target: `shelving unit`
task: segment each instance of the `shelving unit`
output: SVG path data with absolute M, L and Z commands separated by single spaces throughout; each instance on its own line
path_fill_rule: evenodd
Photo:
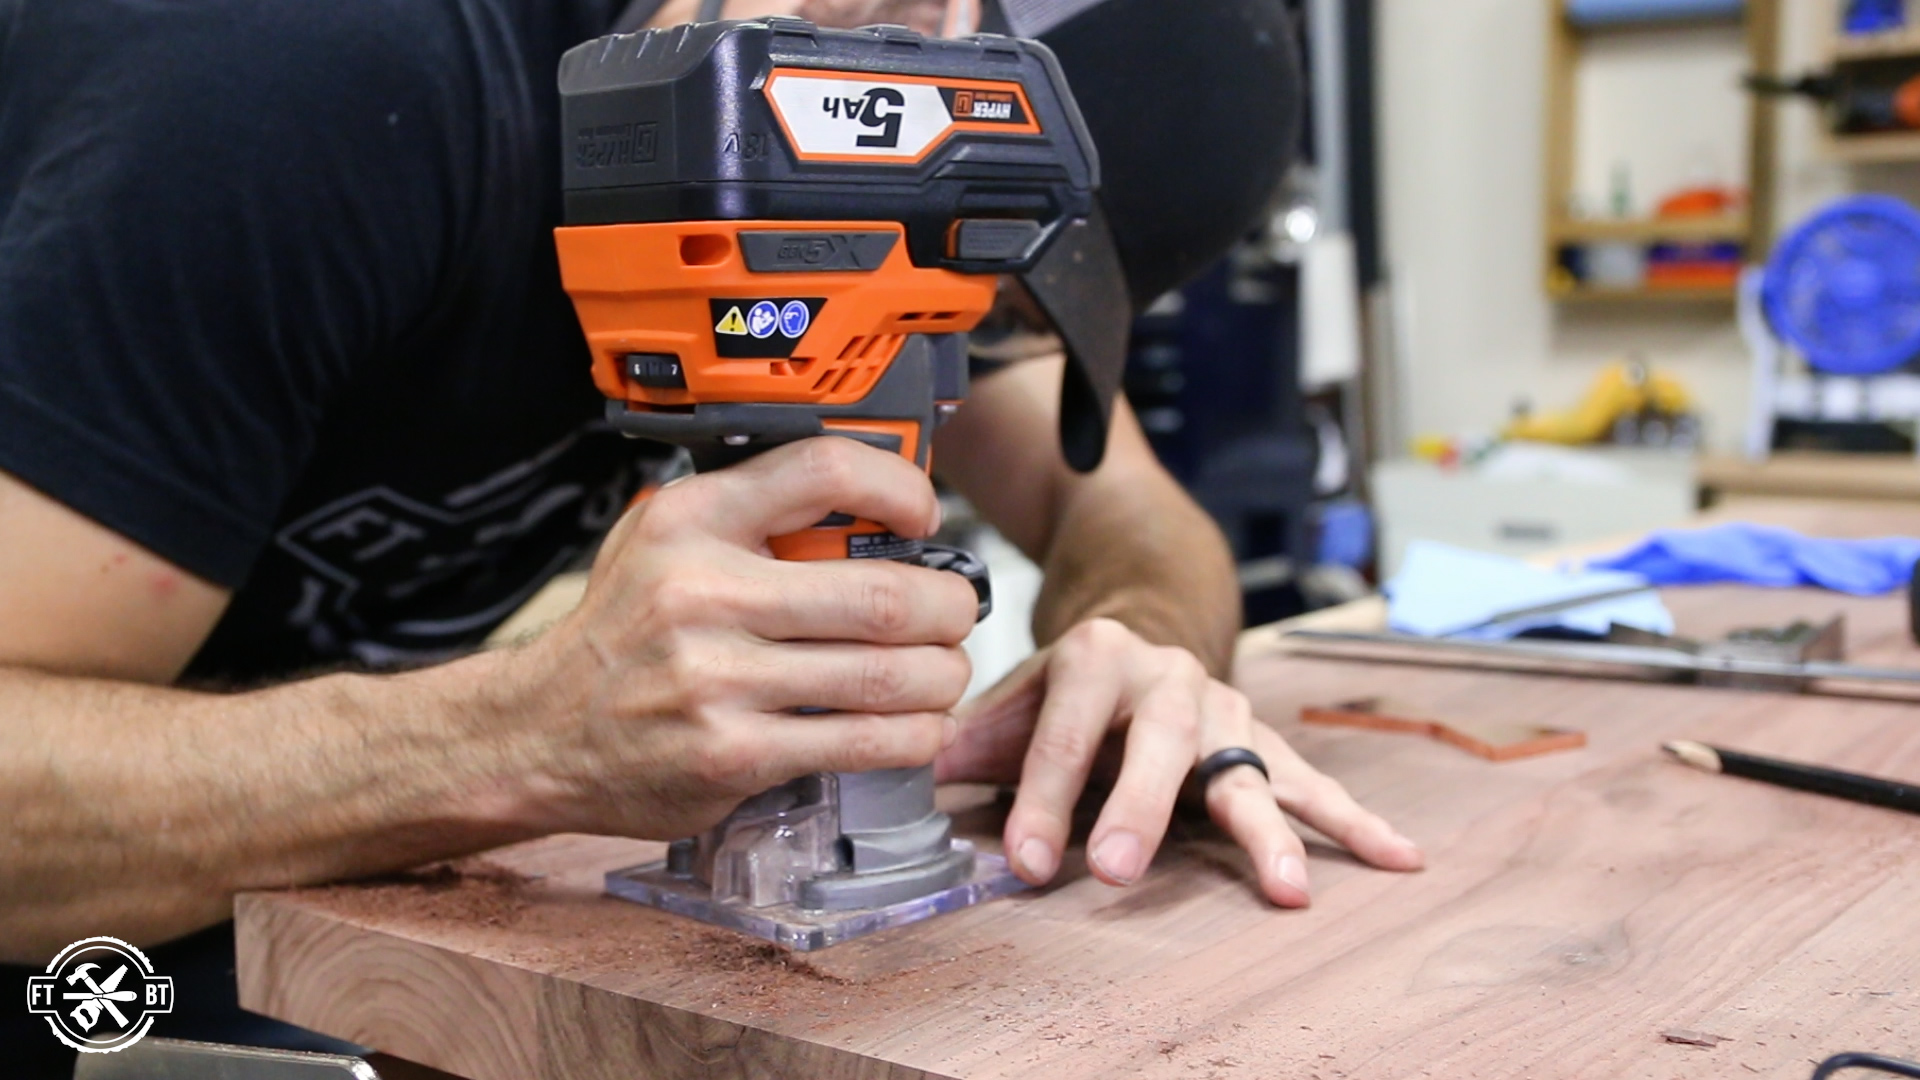
M 1549 0 L 1552 6 L 1548 52 L 1543 247 L 1543 281 L 1546 292 L 1557 301 L 1580 302 L 1734 303 L 1734 286 L 1646 285 L 1634 288 L 1597 287 L 1581 283 L 1562 265 L 1562 252 L 1569 247 L 1600 242 L 1655 243 L 1737 243 L 1749 260 L 1760 257 L 1771 240 L 1775 135 L 1772 108 L 1758 103 L 1748 105 L 1746 173 L 1742 180 L 1747 193 L 1746 212 L 1703 217 L 1649 218 L 1574 217 L 1569 208 L 1575 185 L 1577 127 L 1576 82 L 1583 51 L 1590 43 L 1611 35 L 1714 26 L 1738 27 L 1744 31 L 1748 70 L 1770 73 L 1775 69 L 1779 32 L 1778 0 L 1748 0 L 1742 13 L 1719 18 L 1639 19 L 1600 26 L 1577 26 L 1568 16 L 1568 0 Z
M 1844 135 L 1825 134 L 1826 154 L 1848 163 L 1893 162 L 1920 160 L 1920 133 L 1885 133 Z
M 1889 60 L 1912 59 L 1920 62 L 1920 26 L 1911 26 L 1872 35 L 1852 35 L 1836 32 L 1829 38 L 1826 51 L 1829 69 L 1843 69 L 1850 65 L 1870 65 Z M 1856 134 L 1835 134 L 1821 124 L 1823 150 L 1830 156 L 1849 163 L 1891 162 L 1920 160 L 1920 132 L 1895 132 Z M 1832 24 L 1838 26 L 1837 14 Z

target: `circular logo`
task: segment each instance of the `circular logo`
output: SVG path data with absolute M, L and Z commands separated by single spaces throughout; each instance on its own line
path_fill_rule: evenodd
M 158 1015 L 172 1012 L 174 988 L 170 977 L 157 975 L 147 957 L 137 948 L 114 937 L 92 937 L 73 943 L 60 952 L 47 967 L 47 975 L 28 978 L 29 1014 L 45 1016 L 56 1037 L 77 1051 L 96 1053 L 114 1052 L 133 1045 L 148 1033 Z
M 805 302 L 798 300 L 787 301 L 781 309 L 779 315 L 779 323 L 782 334 L 788 337 L 797 339 L 803 336 L 810 325 L 811 313 Z
M 748 332 L 756 339 L 765 339 L 772 335 L 779 321 L 779 313 L 775 304 L 770 301 L 760 301 L 751 308 L 747 317 Z

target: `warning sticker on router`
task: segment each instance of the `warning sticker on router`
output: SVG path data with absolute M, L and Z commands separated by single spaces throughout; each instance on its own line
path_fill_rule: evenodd
M 778 297 L 774 298 L 709 299 L 717 356 L 730 359 L 783 359 L 791 357 L 795 348 L 824 306 L 825 298 Z

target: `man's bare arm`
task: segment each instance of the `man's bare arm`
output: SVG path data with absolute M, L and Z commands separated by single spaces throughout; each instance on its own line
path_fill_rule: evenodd
M 18 668 L 0 669 L 0 816 L 9 822 L 0 869 L 0 960 L 37 963 L 81 933 L 111 932 L 139 943 L 163 941 L 227 918 L 234 892 L 369 874 L 532 836 L 519 799 L 511 742 L 499 737 L 497 657 L 478 658 L 396 678 L 330 676 L 249 694 L 221 696 L 98 679 L 56 676 Z
M 1074 474 L 1061 458 L 1053 437 L 1062 359 L 1023 361 L 976 384 L 971 400 L 941 432 L 936 447 L 941 472 L 1046 573 L 1034 620 L 1035 639 L 1043 645 L 1090 619 L 1108 617 L 1125 625 L 1150 642 L 1189 649 L 1217 677 L 1227 673 L 1241 620 L 1240 597 L 1231 556 L 1217 527 L 1159 463 L 1124 398 L 1117 402 L 1105 462 L 1091 475 Z
M 21 665 L 44 671 L 167 684 L 179 675 L 226 608 L 230 592 L 182 570 L 6 474 L 0 472 L 0 665 Z
M 179 570 L 0 476 L 0 751 L 0 961 L 37 962 L 74 937 L 107 932 L 139 942 L 158 942 L 226 918 L 233 892 L 382 872 L 542 833 L 577 830 L 667 839 L 707 829 L 746 797 L 800 774 L 925 765 L 955 730 L 949 714 L 971 672 L 958 646 L 973 623 L 973 590 L 952 574 L 895 564 L 783 564 L 759 554 L 767 537 L 796 531 L 837 510 L 880 521 L 902 535 L 927 536 L 937 525 L 938 509 L 926 477 L 903 459 L 842 439 L 814 439 L 664 490 L 621 521 L 604 546 L 581 608 L 532 643 L 398 676 L 334 675 L 238 695 L 200 694 L 130 681 L 163 681 L 192 655 L 211 619 L 178 618 L 174 604 L 126 603 L 125 585 Z M 108 569 L 71 558 L 108 552 Z M 795 716 L 801 706 L 827 706 L 832 714 Z
M 492 708 L 474 690 L 499 684 L 465 668 L 392 679 L 324 678 L 254 694 L 219 696 L 164 689 L 180 672 L 226 606 L 228 594 L 0 473 L 0 717 L 0 817 L 9 823 L 0 863 L 0 959 L 36 961 L 78 934 L 108 927 L 137 941 L 163 940 L 225 917 L 227 898 L 236 890 L 386 869 L 507 838 L 515 832 L 487 819 L 485 791 L 501 789 L 501 777 L 486 777 L 487 754 L 474 746 L 459 756 L 422 753 L 461 741 L 460 727 Z

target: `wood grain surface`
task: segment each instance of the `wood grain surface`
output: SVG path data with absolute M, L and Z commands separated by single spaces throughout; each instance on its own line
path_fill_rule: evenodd
M 1313 908 L 1285 913 L 1257 900 L 1244 859 L 1210 827 L 1189 822 L 1140 886 L 1113 890 L 1075 870 L 1058 886 L 803 957 L 599 895 L 602 872 L 655 856 L 660 846 L 605 838 L 555 837 L 404 879 L 241 897 L 237 910 L 242 1000 L 248 1007 L 469 1078 L 914 1077 L 1805 1077 L 1825 1054 L 1853 1048 L 1920 1056 L 1920 825 L 1907 815 L 1697 772 L 1662 760 L 1659 742 L 1678 737 L 1885 775 L 1920 777 L 1920 703 L 1768 694 L 1611 680 L 1299 657 L 1265 645 L 1243 651 L 1239 679 L 1262 713 L 1311 759 L 1424 844 L 1431 868 L 1413 876 L 1370 871 L 1323 843 L 1312 846 Z M 1854 661 L 1920 665 L 1900 597 L 1865 600 L 1812 591 L 1708 587 L 1664 592 L 1683 633 L 1707 637 L 1740 626 L 1846 613 Z M 1433 713 L 1585 730 L 1587 749 L 1495 765 L 1423 738 L 1297 724 L 1300 708 L 1383 693 Z M 1920 531 L 1920 509 L 1773 507 L 1807 530 L 1839 535 Z M 992 843 L 1003 807 L 991 790 L 945 791 L 963 832 Z M 1666 1041 L 1675 1028 L 1725 1038 L 1709 1048 Z

